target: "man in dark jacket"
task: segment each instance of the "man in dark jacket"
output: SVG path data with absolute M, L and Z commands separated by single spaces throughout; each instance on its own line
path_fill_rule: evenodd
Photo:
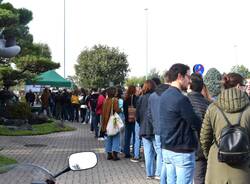
M 189 94 L 188 92 L 188 97 L 190 101 L 197 116 L 199 117 L 200 121 L 200 125 L 202 124 L 206 111 L 210 103 L 201 93 L 202 89 L 204 85 L 203 80 L 201 75 L 195 73 L 191 75 L 190 85 L 190 89 L 192 90 Z M 205 158 L 201 149 L 199 148 L 196 153 L 196 161 L 195 174 L 194 178 L 195 184 L 204 184 L 205 182 L 205 177 L 207 164 L 207 160 Z M 198 138 L 200 134 L 200 128 L 198 131 Z
M 99 94 L 98 90 L 97 88 L 93 88 L 92 90 L 92 94 L 90 96 L 89 102 L 91 113 L 91 127 L 90 125 L 91 131 L 95 131 L 95 138 L 98 138 L 99 128 L 98 121 L 97 117 L 96 110 Z
M 33 90 L 29 90 L 28 94 L 27 92 L 25 96 L 26 101 L 30 106 L 34 106 L 35 96 L 35 94 L 31 91 Z
M 190 78 L 190 70 L 188 66 L 183 64 L 174 64 L 169 70 L 169 78 L 171 82 L 171 86 L 161 95 L 160 102 L 160 111 L 159 125 L 162 147 L 163 160 L 166 165 L 167 173 L 167 183 L 173 183 L 192 184 L 193 180 L 195 164 L 195 152 L 198 146 L 198 140 L 196 131 L 200 129 L 200 121 L 194 112 L 191 104 L 188 98 L 181 93 L 186 90 L 189 84 Z
M 166 184 L 166 172 L 165 165 L 162 165 L 162 154 L 160 137 L 159 122 L 159 108 L 160 98 L 163 92 L 167 90 L 169 87 L 168 72 L 166 72 L 164 76 L 165 84 L 159 84 L 156 89 L 155 92 L 150 95 L 148 102 L 148 116 L 149 122 L 152 122 L 153 128 L 153 132 L 155 136 L 153 143 L 154 148 L 157 155 L 156 158 L 156 162 L 155 179 L 159 179 L 162 181 L 159 183 L 164 184 Z

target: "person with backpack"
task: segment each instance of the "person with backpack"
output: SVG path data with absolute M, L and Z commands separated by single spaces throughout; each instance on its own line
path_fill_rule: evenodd
M 224 184 L 228 183 L 237 184 L 247 184 L 250 180 L 250 162 L 249 155 L 250 123 L 250 115 L 249 100 L 247 95 L 244 91 L 243 77 L 236 73 L 229 73 L 223 77 L 222 85 L 223 89 L 218 97 L 208 108 L 205 115 L 201 129 L 200 140 L 204 155 L 208 159 L 207 164 L 207 170 L 205 180 L 205 184 Z

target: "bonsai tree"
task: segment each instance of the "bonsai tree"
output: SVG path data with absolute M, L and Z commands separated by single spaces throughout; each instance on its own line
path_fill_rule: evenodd
M 36 75 L 49 70 L 59 68 L 61 64 L 55 63 L 51 60 L 51 53 L 48 45 L 44 44 L 37 44 L 33 43 L 33 36 L 29 32 L 28 23 L 33 19 L 32 12 L 24 8 L 18 9 L 14 8 L 12 4 L 8 3 L 1 3 L 3 1 L 0 1 L 0 31 L 1 35 L 0 39 L 4 45 L 0 43 L 0 49 L 9 49 L 16 45 L 16 41 L 21 48 L 21 52 L 17 55 L 15 57 L 9 58 L 5 55 L 0 56 L 0 88 L 4 89 L 0 90 L 0 109 L 4 110 L 3 107 L 6 107 L 7 102 L 12 99 L 14 94 L 9 91 L 9 88 L 16 85 L 17 83 L 22 82 L 26 80 L 31 79 Z M 11 67 L 14 65 L 16 67 Z

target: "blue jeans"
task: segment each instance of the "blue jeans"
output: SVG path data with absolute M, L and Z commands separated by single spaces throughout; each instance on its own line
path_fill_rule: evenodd
M 160 180 L 160 184 L 167 184 L 167 173 L 166 166 L 163 161 L 161 172 Z
M 134 158 L 139 159 L 140 157 L 140 150 L 141 142 L 139 134 L 140 128 L 139 124 L 136 122 L 135 125 L 135 136 L 134 151 Z
M 162 155 L 161 144 L 160 137 L 159 135 L 155 135 L 155 141 L 153 141 L 153 145 L 156 153 L 157 154 L 156 161 L 156 165 L 155 176 L 159 176 L 161 175 L 162 163 L 163 159 L 162 161 Z
M 153 145 L 154 138 L 150 139 L 142 138 L 144 149 L 145 164 L 146 172 L 147 176 L 154 176 L 154 169 L 155 155 L 155 151 Z
M 124 152 L 125 138 L 125 128 L 122 128 L 120 131 L 120 151 Z M 124 113 L 122 112 L 120 113 L 119 114 L 119 115 L 123 122 L 124 124 L 125 118 Z
M 107 138 L 105 142 L 105 149 L 106 153 L 111 153 L 112 151 L 119 152 L 120 152 L 120 133 L 119 133 L 114 136 L 107 136 Z
M 85 117 L 85 122 L 88 123 L 89 123 L 90 117 L 90 109 L 87 108 L 86 114 Z
M 167 174 L 167 183 L 180 184 L 192 184 L 193 182 L 194 173 L 195 167 L 195 152 L 187 153 L 179 153 L 164 149 L 162 149 L 162 152 L 164 164 L 166 164 Z

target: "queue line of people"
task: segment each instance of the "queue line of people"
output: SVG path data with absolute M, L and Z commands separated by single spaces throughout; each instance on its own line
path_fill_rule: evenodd
M 189 66 L 182 64 L 174 64 L 168 71 L 165 76 L 165 84 L 158 84 L 153 80 L 149 80 L 145 81 L 140 96 L 137 96 L 136 109 L 137 114 L 135 123 L 127 122 L 125 114 L 125 128 L 128 132 L 126 137 L 124 151 L 125 158 L 131 158 L 131 153 L 129 148 L 131 136 L 135 130 L 135 124 L 139 124 L 139 134 L 143 144 L 146 175 L 148 179 L 160 179 L 160 183 L 185 183 L 189 184 L 193 183 L 198 184 L 205 183 L 209 184 L 220 183 L 246 183 L 250 180 L 249 162 L 243 163 L 236 167 L 223 163 L 219 162 L 217 158 L 218 148 L 214 143 L 214 139 L 219 140 L 221 129 L 226 126 L 219 113 L 215 109 L 216 105 L 220 106 L 234 123 L 235 119 L 241 111 L 245 111 L 241 121 L 243 126 L 247 131 L 250 138 L 250 126 L 249 99 L 243 77 L 235 73 L 230 73 L 223 76 L 221 94 L 213 99 L 209 97 L 207 90 L 201 75 L 195 73 L 191 75 Z M 117 160 L 117 150 L 109 150 L 107 158 Z M 122 110 L 116 102 L 116 112 L 120 114 Z M 113 146 L 119 144 L 119 141 L 111 141 Z M 123 109 L 126 115 L 126 104 Z M 132 87 L 128 87 L 127 94 L 131 88 Z M 109 108 L 108 106 L 104 106 L 103 109 Z M 110 140 L 105 143 L 110 145 Z M 108 94 L 108 98 L 114 98 Z M 127 100 L 130 104 L 131 99 Z M 133 144 L 135 149 L 135 141 Z
M 249 182 L 250 176 L 249 162 L 244 163 L 239 167 L 235 167 L 219 162 L 217 158 L 218 148 L 214 143 L 214 139 L 219 140 L 221 130 L 224 126 L 222 118 L 216 108 L 218 106 L 227 113 L 229 120 L 235 121 L 235 119 L 241 111 L 245 111 L 242 120 L 242 125 L 247 131 L 250 138 L 250 111 L 249 107 L 250 85 L 250 79 L 245 86 L 243 77 L 235 73 L 229 73 L 223 77 L 221 94 L 217 97 L 211 98 L 200 74 L 195 73 L 191 74 L 189 66 L 179 63 L 171 66 L 164 76 L 164 82 L 162 85 L 159 79 L 155 78 L 145 81 L 141 89 L 139 89 L 133 85 L 129 86 L 125 92 L 119 87 L 111 87 L 100 92 L 94 88 L 89 95 L 83 89 L 81 93 L 74 91 L 70 96 L 73 111 L 70 112 L 73 118 L 65 114 L 63 106 L 59 117 L 66 120 L 79 121 L 79 110 L 82 124 L 90 123 L 90 129 L 99 140 L 105 140 L 105 150 L 108 160 L 120 160 L 121 156 L 129 159 L 133 162 L 137 162 L 141 161 L 140 148 L 143 144 L 143 156 L 145 160 L 145 170 L 147 179 L 159 179 L 161 184 L 192 184 L 237 183 L 241 184 Z M 124 123 L 124 128 L 117 134 L 111 137 L 105 133 L 110 116 L 113 112 L 117 112 Z M 132 122 L 129 112 L 130 107 L 136 108 L 136 117 Z M 68 92 L 65 90 L 62 95 Z

